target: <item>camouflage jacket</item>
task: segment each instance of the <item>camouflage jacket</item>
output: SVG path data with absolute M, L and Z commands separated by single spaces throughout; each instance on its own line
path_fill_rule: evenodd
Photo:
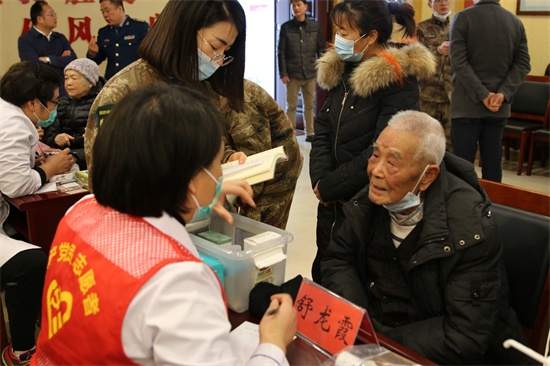
M 233 150 L 226 148 L 224 162 L 233 151 L 240 151 L 250 155 L 281 146 L 285 147 L 289 160 L 283 163 L 279 163 L 276 168 L 275 179 L 267 182 L 257 184 L 253 186 L 254 196 L 257 197 L 259 193 L 266 194 L 271 194 L 293 189 L 297 181 L 301 171 L 303 160 L 292 126 L 285 112 L 265 90 L 253 82 L 245 79 L 244 83 L 245 97 L 245 112 L 239 113 L 229 108 L 224 98 L 221 98 L 222 113 L 229 122 L 230 126 L 229 134 L 227 143 Z
M 417 35 L 418 41 L 425 45 L 436 58 L 437 64 L 437 72 L 428 79 L 420 80 L 420 99 L 428 101 L 433 97 L 432 101 L 438 103 L 450 102 L 452 89 L 452 84 L 451 80 L 453 73 L 450 61 L 450 56 L 441 55 L 437 49 L 442 43 L 449 40 L 449 35 L 451 27 L 449 16 L 445 22 L 440 21 L 432 15 L 431 18 L 421 22 L 417 26 Z M 434 89 L 439 83 L 439 85 L 434 95 Z M 440 75 L 443 66 L 443 71 L 440 77 Z
M 300 153 L 299 147 L 290 122 L 282 109 L 265 90 L 252 82 L 245 80 L 245 109 L 244 113 L 238 113 L 227 107 L 222 107 L 222 103 L 226 104 L 225 100 L 213 92 L 208 96 L 210 100 L 222 113 L 229 122 L 229 134 L 224 155 L 224 162 L 234 152 L 241 151 L 248 155 L 254 154 L 272 148 L 284 145 L 289 156 L 289 161 L 278 165 L 274 181 L 253 185 L 254 197 L 262 193 L 277 193 L 294 187 L 301 171 L 303 157 Z M 109 108 L 120 101 L 126 94 L 150 84 L 165 81 L 145 61 L 140 59 L 127 67 L 108 81 L 92 105 L 85 134 L 85 152 L 89 170 L 92 170 L 92 150 L 102 118 L 109 112 Z

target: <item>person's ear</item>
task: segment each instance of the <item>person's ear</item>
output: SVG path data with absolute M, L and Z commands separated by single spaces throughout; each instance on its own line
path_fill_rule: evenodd
M 36 112 L 36 108 L 37 108 L 35 104 L 37 100 L 36 98 L 32 100 L 26 102 L 27 106 L 31 112 Z
M 433 6 L 432 1 L 428 1 L 428 5 L 432 10 L 433 8 Z
M 369 45 L 370 46 L 376 43 L 376 42 L 378 38 L 378 33 L 376 30 L 372 30 L 367 36 L 367 41 Z
M 421 180 L 419 187 L 420 191 L 426 191 L 433 182 L 434 182 L 438 175 L 440 171 L 440 167 L 438 165 L 432 164 L 427 169 L 424 175 Z

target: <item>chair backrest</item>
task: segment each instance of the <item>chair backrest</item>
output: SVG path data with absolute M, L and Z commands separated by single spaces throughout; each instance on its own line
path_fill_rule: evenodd
M 549 280 L 550 268 L 550 195 L 480 179 L 480 183 L 493 202 L 492 215 L 498 227 L 503 244 L 503 252 L 502 256 L 507 273 L 510 289 L 511 304 L 515 311 L 532 348 L 538 352 L 543 353 L 549 329 L 550 299 L 550 284 Z
M 548 128 L 548 124 L 550 105 L 550 77 L 542 76 L 534 76 L 528 75 L 518 89 L 512 102 L 511 109 L 511 117 L 538 121 L 542 122 L 544 128 Z

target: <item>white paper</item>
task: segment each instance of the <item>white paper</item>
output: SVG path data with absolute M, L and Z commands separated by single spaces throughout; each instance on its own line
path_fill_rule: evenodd
M 57 192 L 56 183 L 45 183 L 42 187 L 35 192 L 37 194 L 42 193 L 53 192 Z
M 266 158 L 260 158 L 262 159 L 251 160 L 253 161 L 246 162 L 243 164 L 239 165 L 223 170 L 223 175 L 228 175 L 242 170 L 247 169 L 260 164 L 263 163 Z
M 249 360 L 251 358 L 259 344 L 260 339 L 259 330 L 259 326 L 260 325 L 245 321 L 230 333 L 230 341 L 234 354 L 238 359 L 240 364 L 245 365 Z

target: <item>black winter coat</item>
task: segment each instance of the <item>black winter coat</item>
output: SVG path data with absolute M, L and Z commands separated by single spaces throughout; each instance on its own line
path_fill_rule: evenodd
M 302 79 L 310 79 L 316 77 L 315 63 L 317 58 L 325 51 L 325 41 L 320 24 L 316 21 L 306 17 L 305 26 L 302 26 L 299 21 L 295 18 L 284 23 L 281 28 L 278 46 L 278 61 L 280 78 L 287 76 L 291 78 Z
M 75 154 L 78 160 L 77 163 L 82 171 L 86 168 L 86 161 L 84 151 L 84 134 L 92 104 L 106 82 L 101 76 L 95 86 L 91 88 L 87 95 L 79 99 L 73 98 L 67 95 L 60 97 L 57 112 L 57 117 L 53 124 L 49 127 L 45 140 L 46 144 L 54 148 L 63 149 L 68 146 L 60 147 L 55 142 L 55 137 L 59 134 L 66 133 L 74 137 L 70 145 L 71 152 Z
M 402 110 L 419 110 L 419 90 L 417 78 L 429 78 L 435 71 L 435 61 L 433 55 L 423 46 L 417 43 L 403 46 L 390 46 L 382 53 L 358 63 L 343 62 L 333 49 L 326 53 L 318 62 L 318 83 L 320 87 L 329 91 L 327 100 L 322 109 L 317 115 L 317 123 L 310 158 L 310 176 L 313 189 L 319 181 L 318 190 L 324 202 L 336 202 L 328 208 L 319 203 L 318 212 L 317 235 L 318 253 L 313 265 L 312 274 L 314 281 L 320 282 L 321 276 L 319 265 L 332 234 L 341 224 L 345 218 L 339 200 L 347 201 L 363 188 L 369 181 L 367 171 L 368 160 L 372 152 L 372 144 L 385 127 L 392 116 Z
M 422 45 L 416 43 L 399 48 L 390 47 L 383 55 L 378 55 L 358 63 L 343 62 L 333 49 L 318 61 L 318 84 L 329 91 L 327 100 L 317 117 L 317 122 L 310 158 L 310 175 L 313 189 L 320 179 L 318 189 L 324 201 L 329 202 L 341 199 L 346 201 L 352 197 L 368 183 L 367 168 L 369 158 L 372 153 L 371 146 L 393 115 L 402 110 L 419 110 L 419 91 L 417 78 L 427 77 L 435 72 L 435 62 L 431 53 Z M 393 59 L 399 66 L 398 70 L 389 60 Z
M 442 164 L 440 174 L 426 191 L 420 237 L 408 261 L 406 276 L 412 306 L 417 319 L 411 319 L 411 323 L 382 333 L 393 340 L 439 364 L 483 364 L 489 362 L 500 364 L 523 364 L 530 361 L 516 351 L 506 350 L 501 346 L 504 340 L 513 338 L 528 345 L 514 311 L 510 308 L 508 282 L 501 257 L 502 245 L 496 225 L 491 218 L 491 202 L 483 189 L 471 164 L 447 152 Z M 370 201 L 367 186 L 353 198 L 344 208 L 347 219 L 340 230 L 335 233 L 321 264 L 324 286 L 360 306 L 368 309 L 371 301 L 380 301 L 369 295 L 370 283 L 376 280 L 365 265 L 367 248 L 373 240 L 373 232 L 386 210 Z M 385 266 L 395 266 L 389 257 Z

